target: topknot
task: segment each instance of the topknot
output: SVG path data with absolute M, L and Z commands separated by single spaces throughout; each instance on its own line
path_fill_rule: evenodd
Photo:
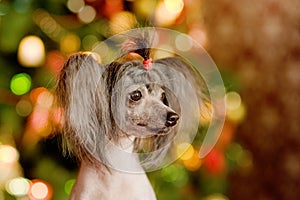
M 126 41 L 125 42 L 122 48 L 122 54 L 125 55 L 131 53 L 135 53 L 139 55 L 145 60 L 151 59 L 150 58 L 151 49 L 152 43 L 152 37 L 151 37 L 149 32 L 141 30 L 138 34 L 134 35 L 131 35 L 127 36 L 128 40 Z

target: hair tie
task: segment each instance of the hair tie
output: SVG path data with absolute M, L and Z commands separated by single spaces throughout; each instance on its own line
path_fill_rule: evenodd
M 151 70 L 152 68 L 152 60 L 153 59 L 149 58 L 148 59 L 143 61 L 143 68 L 147 70 Z

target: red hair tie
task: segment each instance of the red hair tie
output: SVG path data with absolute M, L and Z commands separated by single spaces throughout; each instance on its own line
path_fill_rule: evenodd
M 143 68 L 147 70 L 151 70 L 152 68 L 152 60 L 153 59 L 149 58 L 148 59 L 143 61 Z

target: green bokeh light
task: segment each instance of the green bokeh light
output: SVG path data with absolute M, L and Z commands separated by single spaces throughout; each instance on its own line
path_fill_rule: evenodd
M 65 189 L 65 193 L 69 195 L 71 194 L 71 192 L 76 180 L 75 179 L 71 179 L 67 181 L 66 182 L 64 188 Z
M 24 73 L 20 73 L 13 76 L 10 83 L 10 88 L 13 93 L 17 95 L 22 95 L 26 93 L 30 90 L 31 86 L 31 78 L 28 74 Z

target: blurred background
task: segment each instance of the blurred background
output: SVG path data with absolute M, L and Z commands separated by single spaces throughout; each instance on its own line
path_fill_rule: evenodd
M 300 200 L 300 29 L 300 0 L 263 0 L 259 1 L 243 0 L 236 1 L 224 0 L 46 0 L 0 0 L 0 199 L 64 200 L 68 198 L 76 177 L 78 166 L 74 158 L 62 156 L 62 150 L 53 127 L 59 120 L 59 109 L 51 109 L 53 102 L 52 90 L 55 85 L 55 79 L 65 59 L 72 53 L 80 51 L 90 51 L 96 45 L 110 36 L 135 27 L 137 22 L 176 30 L 189 35 L 206 49 L 216 63 L 222 75 L 226 89 L 227 110 L 226 121 L 220 139 L 212 151 L 204 159 L 199 159 L 198 152 L 201 142 L 200 136 L 175 163 L 161 170 L 148 174 L 159 199 L 164 200 L 253 200 Z

